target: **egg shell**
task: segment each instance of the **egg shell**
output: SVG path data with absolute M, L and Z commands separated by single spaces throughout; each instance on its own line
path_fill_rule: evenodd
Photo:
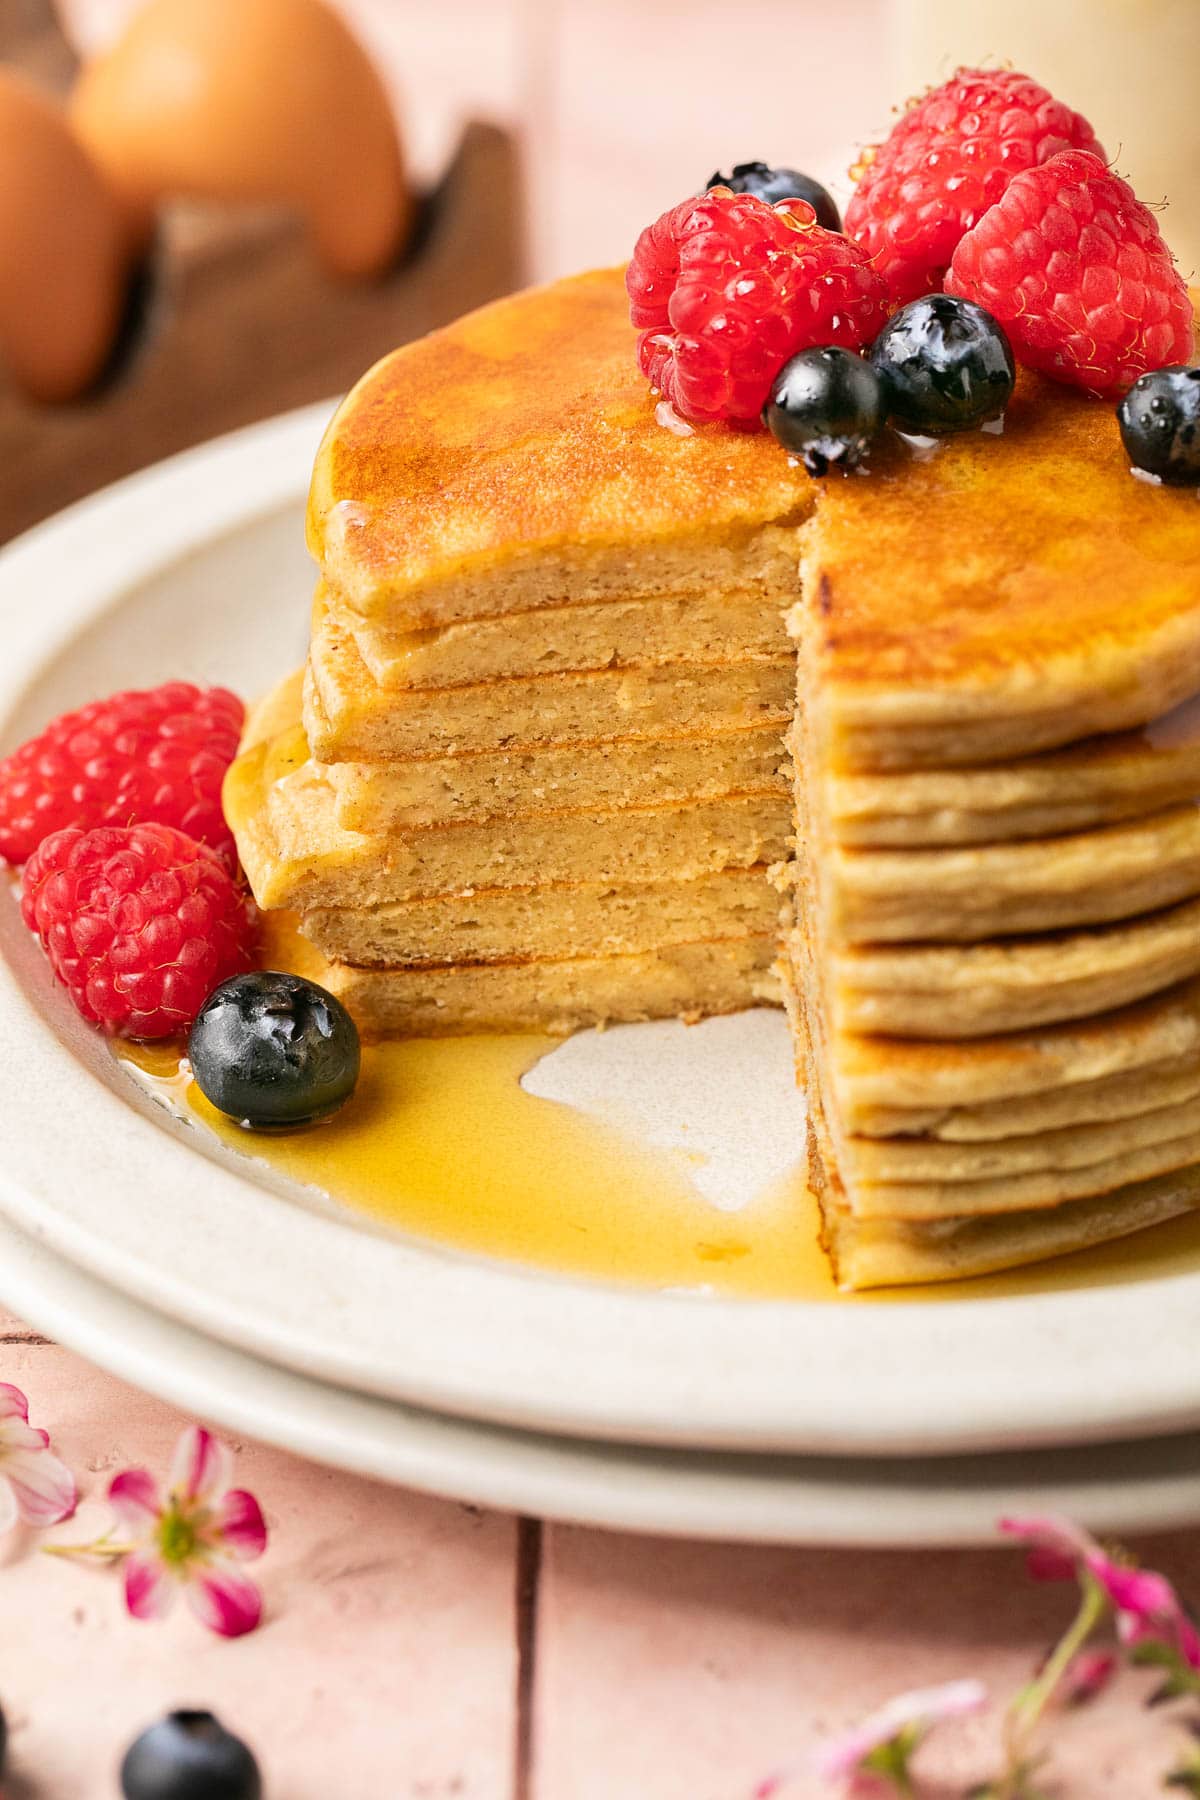
M 304 215 L 321 262 L 336 276 L 363 277 L 378 274 L 399 256 L 411 226 L 413 210 L 396 123 L 386 91 L 371 61 L 339 16 L 320 0 L 149 0 L 109 51 L 84 67 L 71 99 L 74 126 L 124 200 L 132 220 L 145 232 L 156 207 L 171 196 L 286 204 Z
M 120 205 L 56 102 L 11 70 L 0 67 L 0 361 L 20 389 L 34 399 L 50 402 L 74 399 L 95 381 L 112 350 L 126 301 L 131 250 Z

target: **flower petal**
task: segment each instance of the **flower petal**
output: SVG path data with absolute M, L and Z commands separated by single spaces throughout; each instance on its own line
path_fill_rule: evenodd
M 1026 1570 L 1032 1580 L 1043 1582 L 1069 1582 L 1077 1579 L 1078 1565 L 1076 1559 L 1044 1546 L 1034 1546 L 1026 1552 Z
M 208 1563 L 192 1572 L 187 1589 L 188 1604 L 203 1624 L 218 1635 L 233 1638 L 254 1630 L 260 1622 L 262 1610 L 261 1594 L 255 1584 L 236 1570 L 220 1563 Z
M 9 1483 L 0 1474 L 0 1536 L 4 1535 L 18 1523 L 19 1515 L 15 1495 Z
M 127 1557 L 124 1567 L 124 1585 L 126 1606 L 131 1616 L 140 1620 L 155 1620 L 165 1617 L 174 1602 L 176 1586 L 166 1565 L 158 1555 L 147 1551 L 134 1551 Z
M 147 1535 L 157 1522 L 161 1511 L 161 1501 L 157 1484 L 150 1472 L 139 1468 L 132 1468 L 123 1471 L 113 1478 L 108 1490 L 108 1499 L 120 1523 L 129 1530 L 141 1536 Z
M 59 1523 L 71 1517 L 75 1510 L 78 1496 L 74 1476 L 59 1459 L 40 1445 L 36 1448 L 6 1451 L 0 1464 L 0 1474 L 10 1487 L 20 1516 L 25 1523 L 38 1528 Z
M 845 1734 L 822 1748 L 816 1759 L 816 1772 L 827 1780 L 834 1780 L 854 1774 L 871 1752 L 890 1742 L 905 1730 L 914 1730 L 923 1735 L 937 1722 L 979 1711 L 987 1702 L 987 1690 L 980 1681 L 964 1679 L 898 1695 Z
M 239 1561 L 254 1560 L 261 1556 L 267 1547 L 268 1535 L 266 1524 L 258 1500 L 246 1490 L 230 1490 L 217 1506 L 217 1529 L 222 1550 Z
M 1037 1550 L 1068 1561 L 1073 1565 L 1092 1556 L 1104 1554 L 1093 1537 L 1063 1514 L 1032 1514 L 1000 1518 L 998 1528 L 1001 1533 L 1016 1538 Z
M 1152 1627 L 1171 1623 L 1181 1615 L 1180 1603 L 1173 1587 L 1167 1579 L 1155 1571 L 1122 1566 L 1105 1557 L 1088 1557 L 1086 1566 L 1107 1593 L 1118 1613 L 1131 1619 L 1140 1625 Z
M 183 1432 L 176 1447 L 169 1479 L 170 1490 L 188 1502 L 194 1501 L 204 1502 L 214 1500 L 229 1484 L 231 1465 L 229 1453 L 221 1441 L 203 1427 L 190 1426 Z
M 6 1420 L 10 1418 L 18 1418 L 23 1421 L 28 1421 L 28 1400 L 22 1390 L 9 1383 L 0 1382 L 0 1420 Z

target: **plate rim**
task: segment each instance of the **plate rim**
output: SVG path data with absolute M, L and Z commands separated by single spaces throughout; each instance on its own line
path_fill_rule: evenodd
M 41 1248 L 0 1218 L 0 1289 L 6 1302 L 53 1339 L 131 1384 L 231 1431 L 331 1466 L 456 1501 L 592 1528 L 745 1543 L 860 1548 L 979 1546 L 1001 1550 L 993 1521 L 1035 1498 L 1041 1507 L 1085 1519 L 1093 1530 L 1119 1534 L 1190 1526 L 1200 1514 L 1200 1436 L 1145 1446 L 1154 1468 L 1129 1446 L 899 1463 L 839 1458 L 749 1458 L 558 1438 L 436 1414 L 339 1389 L 223 1346 L 135 1302 Z
M 23 1080 L 0 1088 L 0 1124 L 22 1144 L 24 1176 L 0 1168 L 0 1212 L 102 1281 L 210 1336 L 304 1374 L 421 1406 L 535 1429 L 655 1443 L 816 1453 L 929 1454 L 1159 1434 L 1200 1424 L 1200 1271 L 1073 1292 L 858 1308 L 653 1293 L 477 1259 L 398 1237 L 383 1238 L 293 1203 L 280 1241 L 281 1198 L 223 1158 L 193 1157 L 186 1181 L 176 1175 L 184 1146 L 97 1061 L 108 1054 L 9 934 L 11 955 L 0 957 L 0 1067 L 24 1058 Z M 35 528 L 0 552 L 0 621 L 9 649 L 0 672 L 0 739 L 31 683 L 66 654 L 79 631 L 206 545 L 303 500 L 311 457 L 329 409 L 323 404 L 247 428 L 134 475 Z M 178 1192 L 174 1235 L 121 1196 L 119 1172 L 132 1166 Z M 323 1339 L 280 1289 L 296 1279 L 319 1301 Z M 69 1132 L 55 1132 L 51 1088 L 79 1110 Z M 267 1268 L 277 1260 L 274 1282 L 246 1288 L 247 1264 Z M 56 593 L 55 609 L 21 604 L 39 591 Z M 80 1190 L 104 1177 L 103 1207 Z M 46 1133 L 41 1155 L 29 1153 L 35 1128 Z

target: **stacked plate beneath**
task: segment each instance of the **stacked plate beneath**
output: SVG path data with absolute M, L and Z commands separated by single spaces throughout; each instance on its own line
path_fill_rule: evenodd
M 259 708 L 226 795 L 259 903 L 298 911 L 302 929 L 328 963 L 326 977 L 371 1033 L 570 1028 L 608 1020 L 721 1012 L 774 996 L 779 900 L 766 871 L 788 854 L 791 818 L 783 734 L 792 712 L 795 661 L 781 617 L 794 588 L 794 556 L 763 550 L 746 581 L 720 590 L 647 592 L 424 625 L 396 608 L 384 624 L 364 617 L 323 583 L 317 590 L 309 662 Z

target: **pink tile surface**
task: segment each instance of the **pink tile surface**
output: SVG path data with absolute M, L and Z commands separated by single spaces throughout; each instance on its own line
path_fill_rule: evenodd
M 535 1800 L 598 1800 L 653 1794 L 655 1800 L 749 1800 L 757 1781 L 781 1768 L 796 1768 L 785 1800 L 814 1800 L 830 1791 L 804 1772 L 818 1745 L 896 1692 L 965 1675 L 981 1676 L 1001 1696 L 1022 1683 L 1069 1617 L 1070 1590 L 1031 1585 L 1013 1551 L 903 1554 L 773 1550 L 620 1537 L 549 1526 L 544 1549 L 539 1612 Z M 1173 1731 L 1141 1708 L 1144 1684 L 1139 1677 L 1101 1708 L 1065 1719 L 1056 1762 L 1063 1800 L 1136 1800 L 1153 1795 L 1178 1746 Z M 995 1720 L 982 1716 L 931 1740 L 921 1755 L 924 1800 L 950 1800 L 994 1768 Z M 1200 1533 L 1148 1545 L 1187 1591 L 1200 1589 Z
M 0 1588 L 4 1622 L 0 1690 L 11 1731 L 12 1800 L 114 1800 L 119 1755 L 138 1730 L 176 1703 L 209 1706 L 249 1740 L 261 1758 L 272 1800 L 506 1800 L 511 1792 L 515 1687 L 514 1522 L 334 1473 L 267 1448 L 237 1445 L 237 1479 L 261 1498 L 273 1538 L 266 1556 L 253 1570 L 266 1595 L 266 1621 L 254 1635 L 230 1643 L 213 1638 L 183 1609 L 157 1625 L 127 1618 L 116 1573 L 46 1559 L 23 1529 L 0 1541 Z M 103 1491 L 113 1471 L 131 1464 L 163 1470 L 183 1421 L 178 1415 L 50 1345 L 13 1341 L 17 1328 L 0 1320 L 0 1377 L 20 1385 L 85 1491 L 78 1517 L 45 1537 L 81 1541 L 107 1528 Z
M 174 1703 L 210 1705 L 257 1748 L 275 1800 L 751 1800 L 756 1782 L 780 1768 L 796 1772 L 785 1800 L 817 1800 L 826 1793 L 806 1770 L 816 1746 L 896 1691 L 969 1674 L 982 1677 L 1001 1698 L 1021 1684 L 1065 1621 L 1070 1592 L 1028 1583 L 1016 1552 L 848 1553 L 691 1544 L 547 1525 L 533 1604 L 518 1609 L 516 1522 L 379 1486 L 251 1443 L 237 1445 L 237 1477 L 263 1500 L 273 1538 L 257 1569 L 268 1607 L 261 1631 L 233 1644 L 212 1639 L 184 1612 L 157 1626 L 126 1618 L 116 1574 L 50 1561 L 24 1531 L 0 1542 L 0 1695 L 12 1726 L 13 1770 L 3 1800 L 115 1800 L 118 1756 L 136 1731 Z M 163 1469 L 183 1418 L 41 1339 L 0 1309 L 0 1377 L 21 1384 L 85 1491 L 78 1518 L 47 1536 L 82 1541 L 108 1524 L 102 1494 L 113 1470 L 132 1463 Z M 1059 1800 L 1147 1800 L 1175 1754 L 1173 1730 L 1141 1707 L 1145 1684 L 1135 1677 L 1099 1709 L 1070 1716 L 1059 1729 L 1054 1760 Z M 995 1715 L 952 1728 L 922 1751 L 923 1800 L 955 1800 L 994 1765 Z M 1188 1593 L 1200 1593 L 1200 1531 L 1161 1539 L 1142 1547 Z M 519 1640 L 530 1687 L 521 1692 Z

